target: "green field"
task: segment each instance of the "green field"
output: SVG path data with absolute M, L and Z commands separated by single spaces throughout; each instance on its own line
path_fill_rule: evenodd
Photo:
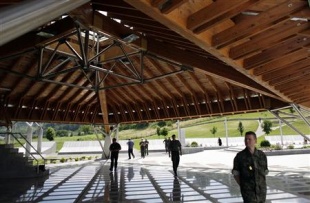
M 249 131 L 256 131 L 259 125 L 258 118 L 262 120 L 274 118 L 269 112 L 259 112 L 257 113 L 253 113 L 232 115 L 223 117 L 211 117 L 182 121 L 180 123 L 180 128 L 184 130 L 186 138 L 201 138 L 224 137 L 226 136 L 225 123 L 225 119 L 227 119 L 228 136 L 231 137 L 241 136 L 239 131 L 237 129 L 240 120 L 244 127 L 244 132 Z M 136 146 L 137 146 L 141 138 L 154 139 L 164 139 L 164 136 L 158 136 L 156 133 L 156 129 L 153 124 L 152 127 L 142 130 L 132 130 L 134 129 L 119 131 L 119 139 L 124 140 L 130 138 L 134 140 Z M 78 141 L 97 140 L 97 136 L 93 134 L 91 135 L 86 135 L 66 137 L 54 137 L 57 144 L 57 151 L 59 151 L 63 145 L 64 141 Z M 310 128 L 303 121 L 297 120 L 291 120 L 290 123 L 300 130 L 303 134 L 310 134 Z M 296 135 L 299 134 L 287 126 L 283 124 L 282 131 L 282 135 Z M 271 120 L 275 129 L 269 135 L 279 135 L 280 133 L 279 124 L 278 120 Z M 177 134 L 177 126 L 175 122 L 172 126 L 167 127 L 168 131 L 169 130 L 168 134 L 169 138 L 172 134 Z M 210 131 L 213 127 L 217 127 L 217 132 L 213 135 Z M 100 139 L 104 139 L 103 138 L 102 134 L 98 135 Z M 264 135 L 259 138 L 259 141 L 264 139 Z M 48 141 L 44 137 L 43 141 Z M 253 118 L 256 120 L 248 120 Z M 35 137 L 32 141 L 36 141 Z M 0 143 L 3 143 L 2 139 Z

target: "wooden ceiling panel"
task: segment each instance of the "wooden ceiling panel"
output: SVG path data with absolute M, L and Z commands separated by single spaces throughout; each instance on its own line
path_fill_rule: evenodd
M 236 113 L 258 111 L 285 106 L 292 102 L 310 108 L 309 86 L 309 17 L 309 6 L 306 0 L 239 0 L 227 2 L 226 0 L 190 0 L 157 1 L 141 0 L 93 0 L 89 4 L 70 12 L 68 17 L 55 19 L 53 24 L 49 23 L 12 41 L 0 48 L 0 93 L 6 100 L 8 105 L 3 106 L 11 115 L 12 120 L 51 122 L 96 123 L 119 123 L 148 122 L 157 120 L 194 118 L 204 116 L 221 115 Z M 48 38 L 39 36 L 38 31 L 55 34 Z M 16 2 L 16 1 L 0 6 L 5 7 Z M 45 67 L 48 62 L 51 66 Z

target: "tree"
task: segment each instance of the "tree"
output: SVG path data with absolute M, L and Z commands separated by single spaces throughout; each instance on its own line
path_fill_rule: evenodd
M 268 120 L 264 120 L 262 124 L 261 125 L 263 132 L 265 132 L 267 135 L 270 134 L 271 130 L 272 131 L 271 127 L 272 129 L 272 122 Z
M 144 129 L 148 127 L 149 125 L 149 123 L 139 123 L 137 124 L 136 125 L 136 129 Z
M 66 130 L 60 130 L 56 131 L 56 136 L 59 137 L 65 137 L 69 136 L 69 132 Z
M 156 124 L 160 127 L 162 127 L 166 126 L 166 122 L 164 121 L 160 121 Z
M 56 136 L 56 132 L 55 132 L 54 128 L 50 127 L 48 127 L 46 133 L 46 137 L 49 141 L 53 141 L 55 136 Z
M 83 134 L 84 133 L 85 135 L 90 134 L 92 133 L 92 129 L 90 125 L 84 125 L 80 126 L 79 130 L 82 132 L 84 132 L 80 134 Z
M 168 129 L 167 128 L 163 128 L 161 131 L 161 135 L 166 136 L 168 135 Z
M 238 127 L 238 131 L 239 131 L 241 136 L 242 136 L 244 131 L 244 127 L 241 121 L 239 121 Z
M 156 132 L 159 137 L 161 133 L 160 128 L 161 127 L 157 127 Z
M 213 127 L 210 131 L 214 136 L 214 138 L 217 131 L 217 127 L 213 126 Z

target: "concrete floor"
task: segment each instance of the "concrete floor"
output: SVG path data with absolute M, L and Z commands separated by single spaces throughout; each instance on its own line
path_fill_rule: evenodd
M 233 159 L 237 152 L 222 150 L 208 150 L 199 153 L 182 155 L 178 173 L 178 178 L 174 178 L 172 171 L 172 164 L 168 156 L 163 152 L 152 153 L 142 160 L 136 151 L 136 158 L 129 160 L 126 153 L 121 153 L 119 159 L 119 165 L 117 170 L 110 174 L 109 167 L 110 161 L 105 160 L 90 161 L 77 163 L 68 163 L 60 165 L 49 165 L 50 171 L 49 177 L 39 180 L 18 180 L 2 181 L 0 188 L 0 203 L 13 202 L 46 202 L 50 203 L 89 202 L 120 202 L 129 203 L 144 202 L 148 203 L 165 202 L 221 202 L 225 203 L 242 202 L 239 188 L 230 173 Z M 268 161 L 270 173 L 267 178 L 268 189 L 267 194 L 267 202 L 280 203 L 284 202 L 291 203 L 310 203 L 310 158 L 309 154 L 296 155 L 268 156 Z

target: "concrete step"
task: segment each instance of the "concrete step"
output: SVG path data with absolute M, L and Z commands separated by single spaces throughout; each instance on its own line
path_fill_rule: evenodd
M 33 158 L 29 157 L 24 157 L 24 154 L 18 152 L 18 149 L 14 148 L 13 149 L 13 145 L 0 145 L 0 156 L 1 160 L 0 165 L 0 179 L 11 178 L 27 178 L 42 177 L 48 175 L 49 171 L 45 170 L 45 166 L 43 165 L 39 166 L 33 165 Z

